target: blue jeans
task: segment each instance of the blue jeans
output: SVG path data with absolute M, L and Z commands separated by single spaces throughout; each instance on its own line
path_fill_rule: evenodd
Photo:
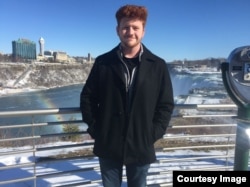
M 123 162 L 119 162 L 109 159 L 103 158 L 99 158 L 100 167 L 101 169 L 101 173 L 103 185 L 105 187 L 120 187 L 122 183 L 123 166 Z M 146 185 L 148 170 L 150 166 L 150 164 L 129 164 L 124 166 L 126 167 L 127 185 L 129 187 L 145 187 Z

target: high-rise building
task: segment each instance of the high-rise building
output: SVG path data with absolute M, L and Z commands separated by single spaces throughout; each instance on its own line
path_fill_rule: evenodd
M 91 55 L 92 54 L 88 53 L 88 62 L 91 62 Z
M 35 42 L 33 42 L 27 39 L 19 39 L 16 41 L 12 41 L 12 54 L 15 59 L 19 58 L 26 59 L 32 59 L 30 60 L 36 59 L 36 46 Z
M 40 54 L 40 56 L 44 56 L 44 44 L 45 42 L 43 38 L 41 37 L 39 40 L 40 52 L 39 56 Z

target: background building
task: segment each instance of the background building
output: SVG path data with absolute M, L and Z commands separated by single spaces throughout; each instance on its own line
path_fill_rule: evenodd
M 53 51 L 54 61 L 57 62 L 68 62 L 68 56 L 66 52 L 58 51 L 54 52 Z
M 40 56 L 44 56 L 44 46 L 45 42 L 43 38 L 41 37 L 39 40 L 40 52 L 39 56 L 40 54 Z
M 12 54 L 15 60 L 16 59 L 20 59 L 18 58 L 25 59 L 32 59 L 30 60 L 36 59 L 36 43 L 31 41 L 27 39 L 19 39 L 16 41 L 12 41 Z

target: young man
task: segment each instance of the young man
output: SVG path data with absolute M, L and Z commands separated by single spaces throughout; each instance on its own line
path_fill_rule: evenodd
M 80 102 L 80 106 L 82 113 L 83 121 L 88 124 L 88 133 L 95 139 L 94 150 L 94 154 L 98 156 L 100 165 L 103 184 L 106 187 L 116 187 L 121 186 L 123 166 L 126 168 L 127 181 L 128 187 L 145 187 L 147 174 L 151 163 L 155 162 L 156 158 L 154 147 L 154 143 L 164 135 L 168 126 L 174 106 L 172 84 L 167 67 L 166 62 L 149 51 L 141 42 L 145 32 L 145 27 L 147 16 L 147 11 L 145 7 L 132 5 L 127 5 L 122 7 L 116 12 L 117 26 L 116 30 L 120 40 L 120 44 L 110 51 L 97 57 L 81 94 Z

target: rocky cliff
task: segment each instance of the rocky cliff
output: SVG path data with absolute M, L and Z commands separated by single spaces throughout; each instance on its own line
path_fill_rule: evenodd
M 0 87 L 5 88 L 49 88 L 74 84 L 79 84 L 85 82 L 92 67 L 92 63 L 77 64 L 73 64 L 39 63 L 0 63 Z

